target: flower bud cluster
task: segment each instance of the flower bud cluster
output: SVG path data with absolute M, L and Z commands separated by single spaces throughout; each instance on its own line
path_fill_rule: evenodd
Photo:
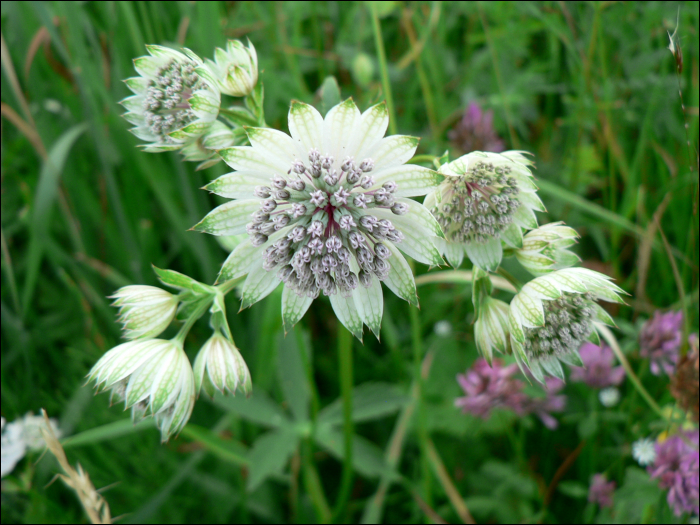
M 230 39 L 225 50 L 218 47 L 215 51 L 215 61 L 207 60 L 206 62 L 213 74 L 221 93 L 237 97 L 243 97 L 248 95 L 253 91 L 258 79 L 258 62 L 255 48 L 250 41 L 247 48 L 239 41 Z
M 520 190 L 516 179 L 510 175 L 512 168 L 508 165 L 495 166 L 490 162 L 478 161 L 463 176 L 446 178 L 447 183 L 442 189 L 442 197 L 432 210 L 447 239 L 457 243 L 472 242 L 484 243 L 493 238 L 499 238 L 502 231 L 513 222 L 513 215 L 521 204 L 517 196 Z
M 295 159 L 287 174 L 288 178 L 277 176 L 272 178 L 269 186 L 257 186 L 253 194 L 262 200 L 259 210 L 253 213 L 246 229 L 254 246 L 261 246 L 274 236 L 276 240 L 263 251 L 263 268 L 268 271 L 278 268 L 277 277 L 301 296 L 315 298 L 322 292 L 326 295 L 333 295 L 339 292 L 346 298 L 360 284 L 369 288 L 374 277 L 382 281 L 389 275 L 391 251 L 382 241 L 401 242 L 404 236 L 389 220 L 372 215 L 370 210 L 378 208 L 387 209 L 397 215 L 406 214 L 408 206 L 395 200 L 396 183 L 389 181 L 374 190 L 375 182 L 371 174 L 375 163 L 369 157 L 358 163 L 349 157 L 338 163 L 331 155 L 321 155 L 315 148 L 308 153 L 308 164 Z M 356 262 L 356 272 L 351 268 Z
M 515 255 L 520 264 L 533 275 L 538 276 L 559 269 L 569 267 L 580 261 L 579 257 L 567 249 L 577 243 L 578 235 L 576 231 L 560 222 L 540 226 L 524 235 L 522 247 L 515 251 Z

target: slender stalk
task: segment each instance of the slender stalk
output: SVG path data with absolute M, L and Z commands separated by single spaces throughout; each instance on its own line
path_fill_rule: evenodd
M 668 418 L 663 412 L 659 406 L 644 387 L 641 382 L 632 369 L 628 361 L 622 351 L 616 339 L 610 329 L 603 325 L 599 325 L 598 329 L 601 334 L 613 351 L 625 370 L 628 377 L 636 389 L 652 410 L 664 420 L 668 420 Z
M 390 119 L 389 122 L 389 130 L 391 135 L 396 134 L 397 130 L 396 118 L 390 82 L 389 81 L 386 57 L 381 30 L 380 22 L 376 10 L 376 5 L 372 2 L 368 2 L 374 35 L 377 54 L 381 76 L 382 87 L 384 92 Z
M 471 524 L 475 523 L 474 519 L 470 513 L 462 497 L 453 482 L 432 441 L 428 440 L 428 456 L 432 465 L 436 475 L 455 510 L 460 517 L 463 523 Z
M 331 523 L 331 510 L 325 497 L 318 473 L 313 462 L 312 455 L 312 444 L 308 439 L 303 443 L 302 458 L 302 464 L 305 488 L 310 497 L 317 514 L 319 523 Z
M 343 427 L 344 439 L 344 464 L 340 490 L 334 511 L 334 521 L 345 514 L 347 505 L 350 498 L 354 474 L 353 469 L 353 436 L 354 430 L 352 415 L 353 366 L 352 353 L 352 335 L 348 330 L 339 326 L 338 341 L 339 373 L 340 377 L 341 393 L 343 401 L 343 415 L 344 423 Z
M 438 158 L 434 155 L 424 154 L 420 155 L 415 155 L 412 159 L 408 162 L 412 164 L 423 163 L 427 163 L 432 164 L 434 160 L 434 159 Z
M 523 285 L 520 281 L 511 274 L 508 271 L 501 267 L 497 268 L 497 273 L 507 280 L 510 284 L 514 286 L 517 291 L 520 291 Z
M 210 306 L 215 296 L 209 296 L 209 300 L 202 300 L 201 302 L 190 316 L 185 322 L 176 335 L 172 340 L 178 341 L 182 344 L 193 325 L 207 310 Z
M 409 315 L 411 327 L 411 332 L 414 366 L 414 379 L 416 386 L 416 414 L 417 418 L 416 423 L 420 449 L 420 458 L 422 469 L 424 499 L 428 506 L 432 506 L 431 489 L 431 479 L 432 477 L 430 463 L 428 456 L 428 446 L 429 438 L 427 430 L 426 420 L 425 407 L 422 401 L 423 379 L 421 372 L 421 366 L 423 355 L 423 351 L 419 310 L 417 307 L 409 306 Z

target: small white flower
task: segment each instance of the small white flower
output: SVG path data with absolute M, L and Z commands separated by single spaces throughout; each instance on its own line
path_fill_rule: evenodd
M 616 406 L 619 402 L 620 398 L 620 394 L 619 390 L 615 387 L 608 387 L 600 390 L 599 395 L 599 399 L 601 403 L 604 407 L 609 408 Z
M 480 312 L 474 326 L 474 335 L 478 351 L 490 364 L 492 361 L 494 348 L 501 353 L 507 353 L 510 348 L 508 320 L 509 316 L 509 305 L 503 301 L 486 296 L 483 300 L 480 306 Z
M 224 197 L 236 199 L 213 210 L 194 229 L 216 235 L 248 234 L 250 239 L 237 247 L 223 265 L 219 278 L 220 282 L 247 276 L 242 288 L 242 307 L 246 308 L 265 297 L 283 281 L 282 310 L 285 329 L 289 330 L 305 313 L 319 293 L 330 296 L 331 304 L 340 321 L 361 340 L 364 322 L 378 336 L 383 309 L 383 297 L 380 281 L 401 297 L 417 305 L 415 282 L 410 268 L 401 251 L 424 264 L 437 265 L 443 262 L 432 240 L 443 234 L 436 220 L 419 202 L 406 198 L 426 194 L 444 178 L 432 169 L 403 164 L 412 157 L 419 139 L 405 136 L 383 137 L 388 125 L 386 104 L 375 105 L 362 114 L 350 99 L 331 109 L 324 119 L 314 107 L 293 101 L 289 115 L 290 136 L 268 128 L 246 128 L 252 147 L 234 147 L 220 151 L 222 158 L 236 171 L 212 182 L 206 189 Z
M 16 465 L 24 456 L 28 450 L 42 450 L 45 446 L 45 442 L 41 434 L 41 429 L 44 424 L 44 419 L 40 416 L 35 416 L 30 412 L 23 417 L 7 424 L 4 416 L 1 420 L 2 425 L 1 450 L 2 454 L 1 463 L 1 478 L 12 472 Z M 61 433 L 56 420 L 52 417 L 49 421 L 56 435 L 60 437 Z
M 452 333 L 452 326 L 450 322 L 446 320 L 441 320 L 436 322 L 434 326 L 434 332 L 438 337 L 445 338 L 449 337 Z
M 178 297 L 158 287 L 142 285 L 129 285 L 118 290 L 111 298 L 115 299 L 113 305 L 120 307 L 119 320 L 123 325 L 125 339 L 153 338 L 162 333 L 170 324 L 176 313 L 179 302 Z
M 654 441 L 649 438 L 642 438 L 632 444 L 632 456 L 642 467 L 647 466 L 653 463 L 656 458 L 656 451 Z
M 134 66 L 140 76 L 127 79 L 125 84 L 136 94 L 121 101 L 127 112 L 122 116 L 136 127 L 130 129 L 137 137 L 150 143 L 144 147 L 144 151 L 151 152 L 173 151 L 179 149 L 186 143 L 208 131 L 218 114 L 220 105 L 220 95 L 210 71 L 192 51 L 184 48 L 184 53 L 164 47 L 151 45 L 146 47 L 150 55 L 134 59 Z
M 579 257 L 567 249 L 577 242 L 578 235 L 576 231 L 560 222 L 546 224 L 524 235 L 522 247 L 515 251 L 515 255 L 519 262 L 533 275 L 540 276 L 555 270 L 571 267 L 580 261 Z
M 594 301 L 601 299 L 608 301 L 622 303 L 619 293 L 626 293 L 611 282 L 609 277 L 594 271 L 582 268 L 569 268 L 555 271 L 534 279 L 523 286 L 510 303 L 509 325 L 514 356 L 521 369 L 527 366 L 538 381 L 543 382 L 545 374 L 550 374 L 564 380 L 564 374 L 560 361 L 573 366 L 584 366 L 577 350 L 589 336 L 598 337 L 593 325 L 597 322 L 614 326 L 611 316 Z
M 222 94 L 238 97 L 244 97 L 252 92 L 258 80 L 258 63 L 256 51 L 252 43 L 248 42 L 248 49 L 239 41 L 229 39 L 226 50 L 217 47 L 215 53 L 215 61 L 205 60 L 212 73 Z
M 538 227 L 534 211 L 544 211 L 544 207 L 536 193 L 537 189 L 533 181 L 533 176 L 529 168 L 533 163 L 522 152 L 514 151 L 491 153 L 477 151 L 470 153 L 440 167 L 439 172 L 445 175 L 445 179 L 435 191 L 427 195 L 424 204 L 435 215 L 445 234 L 445 239 L 436 242 L 452 266 L 459 267 L 465 253 L 474 264 L 485 271 L 495 271 L 501 261 L 503 253 L 501 241 L 514 248 L 520 248 L 523 240 L 521 228 L 532 229 Z
M 240 387 L 247 396 L 252 390 L 250 373 L 245 362 L 237 348 L 231 341 L 218 331 L 203 345 L 194 362 L 195 389 L 198 394 L 202 387 L 212 398 L 216 390 L 223 393 L 229 392 L 233 394 Z
M 194 378 L 191 365 L 179 341 L 175 340 L 146 339 L 124 343 L 107 352 L 95 365 L 88 375 L 88 381 L 95 380 L 98 389 L 111 391 L 111 398 L 125 401 L 125 408 L 131 408 L 134 422 L 139 421 L 148 415 L 153 415 L 161 432 L 162 440 L 166 441 L 171 435 L 178 433 L 187 422 L 194 406 L 195 392 Z

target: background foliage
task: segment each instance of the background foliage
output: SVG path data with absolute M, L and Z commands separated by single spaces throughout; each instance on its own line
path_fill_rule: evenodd
M 318 90 L 328 74 L 337 76 L 343 97 L 352 96 L 362 110 L 384 97 L 370 9 L 359 2 L 2 2 L 2 415 L 10 420 L 41 407 L 60 419 L 63 432 L 80 436 L 66 445 L 71 462 L 80 461 L 98 487 L 118 483 L 105 493 L 114 515 L 126 514 L 125 522 L 306 521 L 316 519 L 305 488 L 300 486 L 298 449 L 283 450 L 287 431 L 301 438 L 301 452 L 314 454 L 324 489 L 333 501 L 340 483 L 342 449 L 329 422 L 322 446 L 308 438 L 308 415 L 338 398 L 337 323 L 324 302 L 316 301 L 294 333 L 282 338 L 278 294 L 229 319 L 235 339 L 251 369 L 255 392 L 266 394 L 268 410 L 289 414 L 289 424 L 272 425 L 273 413 L 243 414 L 242 399 L 199 402 L 184 433 L 163 447 L 151 426 L 133 428 L 120 409 L 82 385 L 87 370 L 120 336 L 107 295 L 127 283 L 157 284 L 150 265 L 182 271 L 203 282 L 212 282 L 226 253 L 213 237 L 187 231 L 216 204 L 214 197 L 197 189 L 226 171 L 223 163 L 198 173 L 175 154 L 140 154 L 116 103 L 129 93 L 121 80 L 134 74 L 131 59 L 143 55 L 146 43 L 186 46 L 205 57 L 229 38 L 250 38 L 258 50 L 268 125 L 284 130 L 291 97 L 323 107 Z M 495 127 L 509 147 L 535 153 L 542 196 L 549 212 L 540 222 L 564 220 L 583 235 L 578 251 L 586 265 L 613 276 L 633 297 L 627 306 L 613 312 L 627 340 L 625 351 L 635 353 L 635 324 L 659 307 L 684 308 L 694 326 L 698 316 L 698 182 L 696 153 L 687 148 L 674 62 L 666 46 L 675 26 L 678 3 L 555 2 L 386 2 L 376 5 L 400 133 L 422 137 L 418 154 L 441 155 L 449 146 L 446 135 L 471 100 L 494 112 Z M 554 434 L 533 419 L 517 421 L 505 411 L 484 422 L 459 414 L 452 404 L 459 391 L 454 377 L 475 359 L 469 285 L 421 286 L 421 334 L 412 342 L 407 303 L 386 294 L 381 344 L 366 333 L 364 346 L 353 341 L 355 384 L 379 383 L 357 389 L 356 420 L 360 441 L 348 519 L 360 520 L 385 471 L 381 458 L 398 429 L 407 432 L 397 468 L 406 479 L 390 486 L 382 519 L 392 522 L 425 520 L 419 498 L 449 522 L 459 519 L 436 478 L 431 452 L 436 450 L 477 521 L 592 521 L 595 511 L 584 499 L 590 475 L 607 467 L 623 487 L 614 520 L 672 520 L 657 486 L 621 452 L 653 417 L 639 399 L 625 389 L 620 410 L 600 413 L 583 386 Z M 85 520 L 75 497 L 59 484 L 45 487 L 56 466 L 48 457 L 35 466 L 36 455 L 20 465 L 2 488 L 2 522 L 73 522 Z M 679 30 L 685 65 L 681 79 L 692 145 L 698 140 L 698 4 L 680 3 Z M 418 400 L 411 396 L 414 343 L 434 358 Z M 580 457 L 557 486 L 552 481 L 561 464 L 585 441 Z M 284 361 L 306 356 L 313 362 L 313 389 L 301 365 Z M 209 337 L 204 323 L 191 334 L 191 353 Z M 450 320 L 454 333 L 441 339 L 432 329 L 437 320 Z M 248 492 L 246 486 L 260 471 L 273 477 Z M 280 426 L 265 449 L 258 438 L 270 426 Z M 657 400 L 669 396 L 664 383 L 649 386 Z M 280 469 L 272 451 L 291 458 L 290 468 Z M 229 312 L 236 312 L 235 297 L 230 297 Z

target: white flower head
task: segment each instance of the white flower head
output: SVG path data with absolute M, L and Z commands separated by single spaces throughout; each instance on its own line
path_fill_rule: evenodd
M 538 227 L 534 211 L 544 211 L 544 207 L 537 194 L 531 170 L 532 162 L 520 151 L 508 151 L 501 153 L 476 152 L 470 153 L 440 167 L 439 172 L 445 175 L 445 179 L 436 190 L 427 196 L 424 204 L 435 215 L 445 234 L 445 240 L 438 241 L 442 252 L 454 267 L 459 267 L 465 253 L 474 264 L 485 271 L 495 271 L 501 261 L 503 253 L 501 242 L 518 249 L 522 243 L 522 228 L 531 229 Z
M 290 136 L 275 130 L 263 128 L 246 128 L 251 147 L 233 147 L 220 152 L 226 163 L 237 171 L 219 178 L 207 186 L 210 191 L 235 200 L 218 207 L 205 217 L 194 229 L 217 235 L 231 235 L 247 232 L 250 239 L 236 247 L 224 264 L 219 277 L 220 282 L 249 275 L 242 286 L 242 309 L 266 297 L 283 281 L 282 311 L 286 331 L 297 322 L 320 293 L 330 296 L 331 304 L 340 321 L 361 340 L 363 323 L 378 335 L 383 310 L 382 281 L 396 294 L 417 305 L 415 282 L 410 267 L 401 252 L 429 265 L 437 265 L 443 262 L 432 240 L 443 234 L 433 216 L 419 202 L 406 198 L 425 194 L 441 181 L 442 176 L 429 168 L 403 164 L 412 157 L 419 139 L 406 136 L 383 137 L 388 125 L 388 115 L 385 104 L 377 104 L 361 114 L 352 100 L 348 99 L 330 110 L 324 119 L 316 109 L 303 103 L 293 102 L 289 114 Z
M 205 60 L 215 79 L 220 92 L 231 96 L 240 97 L 246 96 L 252 92 L 258 80 L 258 63 L 256 51 L 252 43 L 248 42 L 247 49 L 239 40 L 229 40 L 226 49 L 216 48 L 215 53 L 215 61 Z
M 137 137 L 149 143 L 143 151 L 152 152 L 172 151 L 180 149 L 182 145 L 207 132 L 218 115 L 220 104 L 220 94 L 211 73 L 198 56 L 189 50 L 184 48 L 184 53 L 166 47 L 150 45 L 146 47 L 150 55 L 134 59 L 134 66 L 140 76 L 127 79 L 125 84 L 136 94 L 120 102 L 127 110 L 123 117 L 135 126 L 131 130 Z
M 148 415 L 153 415 L 160 430 L 163 441 L 167 441 L 171 434 L 176 434 L 183 428 L 190 416 L 194 405 L 195 387 L 192 368 L 180 342 L 174 340 L 147 339 L 127 342 L 116 347 L 108 352 L 97 362 L 88 375 L 88 381 L 95 380 L 97 388 L 102 391 L 111 389 L 111 398 L 125 401 L 125 408 L 132 408 L 132 418 L 136 423 Z
M 194 363 L 195 390 L 198 394 L 202 387 L 212 398 L 216 391 L 224 393 L 229 392 L 233 394 L 240 387 L 247 396 L 252 391 L 251 377 L 246 364 L 237 347 L 226 337 L 217 331 L 203 346 L 197 356 Z
M 544 382 L 545 373 L 564 379 L 564 374 L 560 361 L 573 366 L 583 366 L 578 350 L 582 343 L 591 336 L 597 337 L 594 327 L 596 322 L 615 325 L 609 314 L 594 301 L 600 299 L 619 303 L 623 302 L 619 294 L 625 292 L 610 281 L 609 277 L 594 271 L 582 268 L 569 268 L 552 272 L 534 279 L 523 286 L 510 303 L 509 325 L 513 352 L 520 367 L 528 367 L 537 381 Z
M 653 463 L 656 458 L 656 451 L 654 441 L 649 438 L 643 438 L 636 441 L 632 444 L 632 457 L 638 462 L 640 466 L 647 466 Z
M 11 472 L 19 461 L 23 458 L 28 450 L 42 450 L 46 445 L 41 433 L 41 429 L 45 424 L 43 416 L 36 416 L 29 412 L 23 418 L 19 418 L 11 423 L 6 423 L 4 416 L 1 421 L 2 425 L 1 450 L 2 454 L 1 477 L 3 477 Z M 52 418 L 48 420 L 55 434 L 60 438 L 61 434 L 56 419 Z
M 620 400 L 620 391 L 616 387 L 612 386 L 600 390 L 599 395 L 599 399 L 601 403 L 604 407 L 609 408 L 616 406 Z
M 178 297 L 160 288 L 146 285 L 129 285 L 118 290 L 111 298 L 115 299 L 112 305 L 120 307 L 119 320 L 123 325 L 125 339 L 153 338 L 161 334 L 169 325 L 175 316 L 179 302 Z
M 567 249 L 577 243 L 578 234 L 574 229 L 566 226 L 561 221 L 541 226 L 525 234 L 523 240 L 522 247 L 515 251 L 516 258 L 530 273 L 536 276 L 540 276 L 555 270 L 571 267 L 580 261 L 579 257 Z
M 490 364 L 492 362 L 494 349 L 504 354 L 509 352 L 510 346 L 508 322 L 509 314 L 509 305 L 503 301 L 487 296 L 483 300 L 480 306 L 480 313 L 474 324 L 474 335 L 478 351 Z

